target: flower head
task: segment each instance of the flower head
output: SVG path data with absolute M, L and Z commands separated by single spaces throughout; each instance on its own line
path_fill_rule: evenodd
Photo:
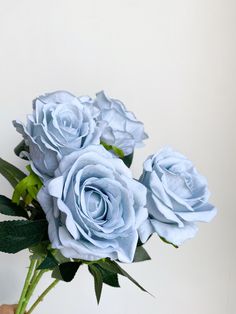
M 49 225 L 49 237 L 52 243 L 53 247 L 59 249 L 64 256 L 70 258 L 78 258 L 88 260 L 95 260 L 108 257 L 114 260 L 118 259 L 123 262 L 132 262 L 137 245 L 138 239 L 138 228 L 147 218 L 147 210 L 145 209 L 146 197 L 146 188 L 140 183 L 132 179 L 131 172 L 120 159 L 114 157 L 100 145 L 92 145 L 71 154 L 62 159 L 55 173 L 55 178 L 47 182 L 46 186 L 39 192 L 38 199 L 46 214 Z
M 124 105 L 121 101 L 110 98 L 102 91 L 102 92 L 97 93 L 96 98 L 93 105 L 89 104 L 89 107 L 93 109 L 93 113 L 96 107 L 98 110 L 96 111 L 97 121 L 102 121 L 106 123 L 106 126 L 103 131 L 101 137 L 102 141 L 109 145 L 111 145 L 120 149 L 124 152 L 124 155 L 128 155 L 132 154 L 135 148 L 138 147 L 143 146 L 143 142 L 148 136 L 144 131 L 144 127 L 142 122 L 138 121 L 135 116 L 132 112 L 127 111 Z
M 140 235 L 142 242 L 146 242 L 149 236 L 154 232 L 167 241 L 178 246 L 188 239 L 194 237 L 198 229 L 196 225 L 197 221 L 208 222 L 216 215 L 216 208 L 208 202 L 209 196 L 209 192 L 206 179 L 198 173 L 191 161 L 181 154 L 172 150 L 171 148 L 163 148 L 160 152 L 149 157 L 144 164 L 144 171 L 139 181 L 147 187 L 147 206 L 149 213 L 149 218 L 140 228 Z
M 18 132 L 22 134 L 26 143 L 29 147 L 29 159 L 32 160 L 32 168 L 39 174 L 44 177 L 49 177 L 53 176 L 54 172 L 63 156 L 67 155 L 74 151 L 78 150 L 91 144 L 98 144 L 100 141 L 101 129 L 97 124 L 87 106 L 83 105 L 81 101 L 76 97 L 68 92 L 62 91 L 52 93 L 43 95 L 33 101 L 33 114 L 28 116 L 26 126 L 17 121 L 13 122 Z

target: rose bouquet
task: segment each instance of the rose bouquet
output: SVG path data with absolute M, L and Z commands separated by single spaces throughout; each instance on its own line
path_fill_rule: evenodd
M 86 266 L 93 277 L 97 303 L 100 300 L 103 284 L 119 288 L 119 276 L 125 276 L 141 289 L 147 291 L 121 267 L 121 263 L 130 263 L 144 261 L 151 258 L 143 247 L 153 233 L 157 233 L 161 240 L 177 247 L 186 240 L 195 236 L 197 230 L 196 221 L 209 222 L 216 214 L 216 208 L 208 203 L 209 195 L 206 179 L 198 173 L 190 160 L 170 148 L 165 148 L 148 158 L 144 163 L 143 173 L 138 180 L 133 178 L 130 169 L 135 148 L 143 145 L 143 141 L 147 138 L 143 125 L 120 101 L 108 97 L 102 92 L 98 93 L 94 99 L 87 97 L 76 97 L 67 92 L 61 91 L 42 95 L 33 101 L 33 113 L 27 116 L 26 126 L 17 120 L 13 122 L 16 129 L 23 137 L 22 142 L 16 147 L 15 152 L 19 157 L 28 161 L 27 174 L 0 158 L 0 173 L 7 179 L 14 189 L 12 199 L 0 195 L 0 214 L 17 217 L 21 219 L 0 222 L 0 251 L 7 253 L 16 253 L 24 249 L 30 249 L 30 264 L 23 289 L 17 307 L 16 314 L 25 313 L 36 286 L 45 272 L 51 271 L 53 282 L 26 312 L 30 314 L 50 290 L 61 280 L 68 282 L 72 280 L 80 267 Z

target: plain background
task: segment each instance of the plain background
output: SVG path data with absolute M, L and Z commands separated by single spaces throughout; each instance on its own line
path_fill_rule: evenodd
M 104 288 L 101 304 L 97 307 L 94 295 L 92 278 L 84 268 L 71 284 L 60 284 L 46 299 L 35 312 L 49 314 L 82 313 L 145 314 L 236 314 L 235 291 L 236 271 L 235 234 L 236 210 L 235 206 L 236 150 L 235 141 L 236 91 L 235 87 L 236 71 L 236 0 L 116 0 L 85 0 L 39 0 L 0 0 L 0 7 L 0 155 L 24 169 L 23 162 L 14 156 L 13 149 L 20 139 L 10 122 L 16 118 L 24 121 L 26 114 L 31 112 L 31 100 L 44 92 L 64 89 L 79 95 L 88 94 L 92 96 L 103 88 L 109 95 L 122 100 L 131 111 L 143 122 L 150 137 L 144 148 L 137 151 L 133 168 L 134 176 L 139 177 L 145 157 L 167 144 L 187 155 L 208 179 L 212 195 L 211 201 L 220 209 L 214 221 L 208 225 L 202 224 L 197 236 L 177 250 L 162 243 L 155 237 L 148 243 L 147 248 L 153 259 L 149 262 L 127 266 L 126 269 L 156 297 L 151 297 L 143 293 L 125 279 L 121 280 L 122 289 Z M 0 254 L 0 303 L 17 303 L 28 263 L 28 255 L 26 251 L 13 256 Z M 1 194 L 11 195 L 10 186 L 0 178 Z M 51 279 L 47 275 L 39 287 L 38 294 Z

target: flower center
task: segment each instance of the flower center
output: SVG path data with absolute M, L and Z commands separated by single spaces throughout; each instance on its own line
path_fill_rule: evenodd
M 85 191 L 85 198 L 87 210 L 92 219 L 99 220 L 105 220 L 107 213 L 107 205 L 105 200 L 104 199 L 103 195 L 98 191 L 93 189 L 89 190 L 85 189 L 88 191 Z
M 165 175 L 166 182 L 169 189 L 174 193 L 180 196 L 185 199 L 190 198 L 192 195 L 192 181 L 191 176 L 187 173 L 178 173 L 176 174 L 167 172 Z

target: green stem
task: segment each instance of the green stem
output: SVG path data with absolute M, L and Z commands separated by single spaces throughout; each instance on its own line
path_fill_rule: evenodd
M 39 258 L 39 260 L 37 260 L 34 271 L 31 281 L 26 294 L 27 295 L 29 291 L 30 288 L 31 290 L 32 285 L 36 278 L 39 272 L 39 270 L 37 269 L 41 262 L 42 262 Z
M 28 288 L 28 290 L 25 296 L 25 301 L 23 302 L 20 314 L 24 314 L 27 306 L 32 295 L 36 287 L 43 275 L 46 271 L 47 270 L 42 270 L 38 272 L 36 268 L 35 271 L 35 273 L 30 284 Z
M 24 285 L 19 302 L 17 307 L 16 314 L 20 314 L 22 313 L 21 308 L 22 310 L 22 306 L 25 301 L 25 297 L 30 283 L 33 272 L 35 268 L 36 262 L 38 261 L 34 260 L 31 260 L 29 268 L 25 281 Z
M 54 280 L 50 286 L 43 292 L 31 307 L 27 313 L 27 314 L 31 314 L 33 311 L 42 300 L 43 302 L 44 297 L 56 286 L 59 281 L 57 278 L 56 280 Z

